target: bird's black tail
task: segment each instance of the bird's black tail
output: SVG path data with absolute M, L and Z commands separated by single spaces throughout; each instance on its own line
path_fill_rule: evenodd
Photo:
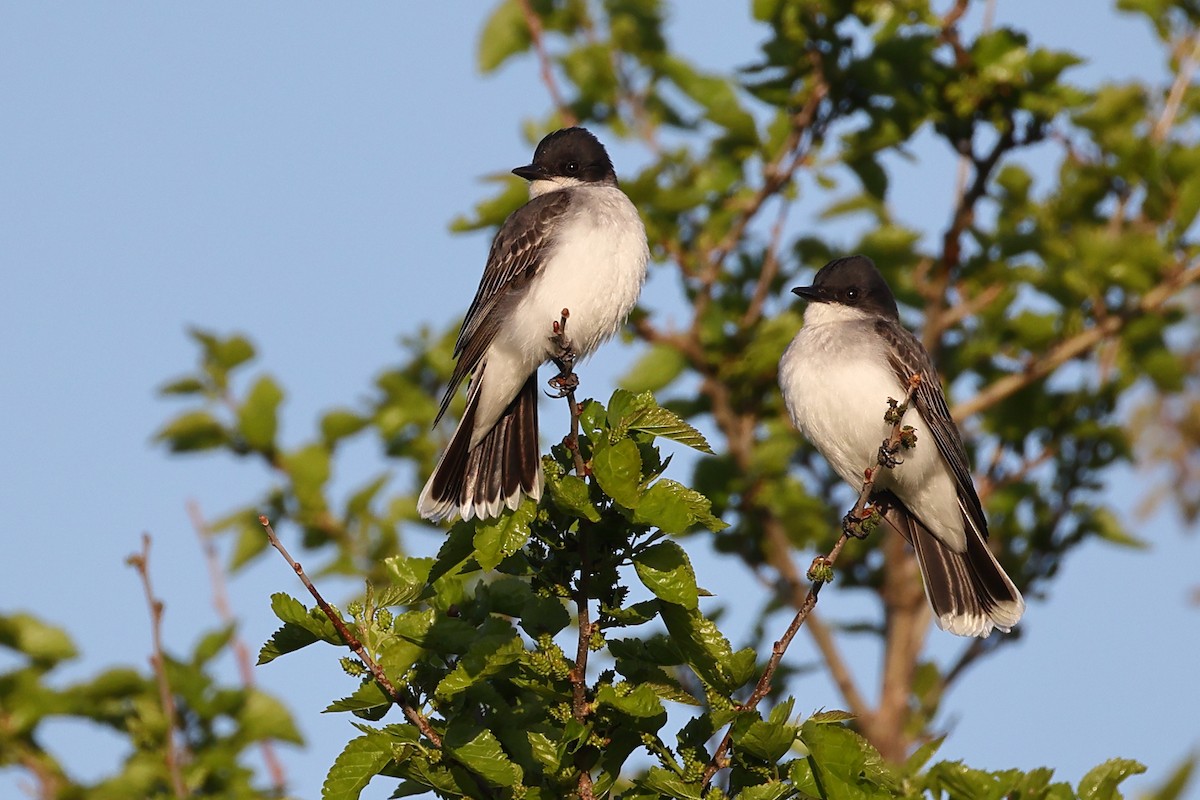
M 505 507 L 515 510 L 524 496 L 540 499 L 543 483 L 538 438 L 538 388 L 536 371 L 527 381 L 490 431 L 472 448 L 471 443 L 479 399 L 478 382 L 483 376 L 477 373 L 468 396 L 467 408 L 450 442 L 426 484 L 418 501 L 418 511 L 422 517 L 432 520 L 451 519 L 455 517 L 487 519 L 497 517 Z
M 937 626 L 956 635 L 986 637 L 994 627 L 1006 633 L 1018 622 L 1024 612 L 1024 602 L 1020 593 L 994 557 L 981 534 L 965 521 L 966 552 L 957 553 L 944 544 L 901 504 L 890 497 L 884 518 L 903 535 L 913 546 L 924 581 L 926 596 L 932 608 Z

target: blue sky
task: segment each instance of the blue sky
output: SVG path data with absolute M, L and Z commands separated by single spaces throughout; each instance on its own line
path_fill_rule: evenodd
M 215 623 L 202 557 L 184 508 L 191 497 L 212 517 L 257 495 L 267 479 L 259 468 L 218 458 L 172 459 L 150 444 L 150 436 L 175 408 L 155 397 L 155 386 L 191 367 L 196 353 L 184 333 L 187 325 L 246 332 L 260 347 L 262 362 L 288 389 L 282 436 L 294 442 L 309 432 L 319 410 L 363 395 L 377 370 L 398 358 L 397 338 L 426 324 L 442 327 L 460 319 L 487 253 L 486 235 L 449 235 L 447 223 L 491 191 L 479 178 L 529 161 L 519 124 L 549 107 L 532 59 L 519 59 L 494 76 L 479 76 L 473 56 L 484 4 L 451 11 L 437 3 L 376 3 L 345 7 L 269 4 L 76 4 L 0 3 L 0 219 L 0 374 L 4 375 L 0 500 L 5 516 L 0 577 L 0 610 L 26 609 L 68 628 L 85 655 L 61 674 L 79 680 L 110 664 L 146 664 L 150 628 L 136 575 L 123 563 L 146 530 L 153 535 L 152 573 L 166 607 L 166 645 L 179 653 Z M 1186 603 L 1200 563 L 1200 542 L 1169 514 L 1133 525 L 1156 546 L 1144 554 L 1091 543 L 1069 561 L 1047 602 L 1032 602 L 1022 641 L 974 669 L 948 699 L 944 720 L 952 729 L 940 755 L 990 769 L 1050 765 L 1070 781 L 1112 755 L 1142 759 L 1151 769 L 1146 788 L 1200 742 L 1200 700 L 1191 676 L 1200 660 L 1200 611 Z M 1040 42 L 1073 50 L 1090 61 L 1072 75 L 1077 82 L 1163 74 L 1146 26 L 1083 1 L 1000 3 L 998 22 L 1028 26 Z M 317 797 L 325 769 L 351 734 L 347 717 L 318 714 L 328 700 L 354 686 L 337 671 L 334 651 L 313 649 L 258 670 L 261 685 L 288 700 L 310 746 L 283 752 L 296 796 Z M 749 60 L 761 36 L 740 3 L 679 3 L 670 24 L 674 41 L 702 65 L 721 69 Z M 902 219 L 933 230 L 947 218 L 950 162 L 933 158 L 899 169 L 893 182 Z M 230 597 L 253 649 L 277 626 L 267 604 L 271 592 L 302 590 L 282 564 L 267 558 L 233 581 Z M 84 725 L 60 724 L 50 734 L 73 774 L 94 780 L 123 753 L 116 738 Z M 751 579 L 710 558 L 699 545 L 691 547 L 702 585 L 733 598 Z M 631 355 L 612 347 L 589 367 L 600 397 Z M 823 677 L 795 685 L 799 711 L 838 705 Z M 352 452 L 342 482 L 376 469 L 379 455 L 368 445 Z M 1127 510 L 1135 503 L 1142 477 L 1123 473 L 1113 483 L 1113 501 Z M 0 770 L 0 796 L 17 796 L 17 775 Z M 933 654 L 952 655 L 958 642 L 934 633 Z M 808 659 L 807 642 L 800 636 L 788 658 Z M 386 797 L 391 788 L 378 780 L 363 797 Z M 661 280 L 650 285 L 647 301 L 670 292 Z M 435 548 L 435 535 L 419 534 L 414 547 Z M 617 147 L 618 172 L 635 154 Z M 875 657 L 851 646 L 850 658 Z

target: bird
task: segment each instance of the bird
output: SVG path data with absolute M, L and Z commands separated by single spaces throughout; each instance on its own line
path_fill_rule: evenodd
M 988 526 L 973 480 L 963 440 L 947 406 L 940 379 L 925 346 L 901 323 L 894 294 L 873 262 L 863 254 L 831 260 L 817 272 L 812 284 L 791 290 L 807 302 L 802 326 L 780 360 L 779 383 L 792 422 L 848 484 L 861 489 L 866 468 L 876 465 L 881 442 L 890 436 L 892 424 L 884 421 L 889 399 L 907 397 L 911 375 L 920 376 L 902 423 L 913 426 L 920 441 L 891 469 L 878 469 L 870 500 L 883 512 L 883 520 L 906 538 L 914 550 L 936 626 L 959 636 L 987 637 L 994 628 L 1009 633 L 1025 613 L 1023 596 L 987 546 Z
M 462 381 L 470 374 L 464 413 L 418 499 L 417 512 L 427 520 L 490 519 L 519 506 L 524 496 L 540 499 L 543 483 L 538 437 L 538 368 L 548 361 L 584 359 L 619 330 L 638 301 L 646 276 L 649 253 L 645 227 L 635 206 L 621 189 L 605 146 L 583 127 L 570 127 L 547 134 L 536 147 L 531 163 L 511 171 L 528 182 L 529 201 L 506 218 L 493 240 L 479 286 L 465 316 L 454 349 L 455 365 L 433 425 L 445 414 Z M 571 352 L 563 352 L 563 339 L 555 336 L 554 322 L 564 320 L 564 308 L 570 313 L 566 333 Z

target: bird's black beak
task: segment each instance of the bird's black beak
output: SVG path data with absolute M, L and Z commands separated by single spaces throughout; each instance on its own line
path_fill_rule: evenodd
M 815 286 L 805 286 L 793 288 L 792 292 L 800 297 L 810 301 L 819 302 L 828 302 L 830 298 L 827 291 L 823 287 Z
M 546 177 L 546 172 L 544 167 L 534 164 L 518 167 L 512 170 L 512 173 L 527 180 L 532 181 Z

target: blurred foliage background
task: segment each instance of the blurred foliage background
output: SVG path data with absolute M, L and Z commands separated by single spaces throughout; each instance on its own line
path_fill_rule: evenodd
M 681 544 L 749 564 L 761 581 L 759 617 L 800 604 L 808 588 L 801 563 L 830 544 L 850 495 L 789 425 L 775 384 L 777 359 L 801 323 L 787 291 L 830 258 L 856 251 L 873 257 L 896 291 L 904 316 L 935 356 L 969 445 L 999 558 L 1028 597 L 1053 601 L 1055 576 L 1072 551 L 1091 539 L 1131 548 L 1143 543 L 1105 501 L 1114 467 L 1135 463 L 1160 480 L 1144 505 L 1173 504 L 1192 522 L 1200 509 L 1200 421 L 1196 217 L 1200 210 L 1199 94 L 1193 82 L 1200 41 L 1200 8 L 1188 0 L 1119 0 L 1117 11 L 1141 17 L 1155 32 L 1170 81 L 1077 85 L 1071 78 L 1078 57 L 1038 45 L 1036 32 L 961 22 L 980 2 L 755 0 L 748 10 L 763 28 L 763 44 L 732 74 L 704 72 L 666 39 L 663 4 L 654 0 L 503 0 L 482 21 L 477 64 L 486 74 L 521 56 L 539 60 L 548 109 L 525 124 L 531 146 L 547 130 L 578 123 L 641 153 L 644 167 L 618 174 L 646 222 L 655 261 L 653 282 L 675 290 L 636 311 L 627 334 L 639 347 L 621 385 L 655 394 L 662 406 L 708 435 L 714 453 L 681 458 L 672 474 L 711 500 L 711 513 L 728 524 L 681 534 Z M 450 428 L 430 429 L 439 392 L 451 370 L 453 328 L 409 332 L 402 363 L 383 368 L 367 395 L 326 411 L 306 443 L 281 445 L 277 416 L 286 388 L 267 372 L 255 371 L 255 346 L 246 337 L 193 330 L 200 363 L 161 389 L 187 405 L 160 428 L 157 439 L 172 453 L 208 452 L 261 462 L 272 486 L 210 525 L 235 539 L 230 567 L 234 572 L 267 548 L 257 515 L 265 514 L 297 541 L 314 575 L 341 574 L 389 585 L 415 515 L 415 497 Z M 159 672 L 120 668 L 63 689 L 44 680 L 73 650 L 65 632 L 37 619 L 12 614 L 0 640 L 23 660 L 0 681 L 0 763 L 19 765 L 46 797 L 151 796 L 170 787 L 169 737 L 184 741 L 188 793 L 244 796 L 284 792 L 250 776 L 241 753 L 263 739 L 297 740 L 284 706 L 251 687 L 220 687 L 205 666 L 235 641 L 231 625 L 201 640 L 194 653 L 162 657 Z M 963 642 L 956 658 L 935 661 L 925 653 L 931 623 L 912 558 L 898 538 L 878 536 L 843 553 L 835 592 L 867 592 L 875 601 L 863 618 L 830 623 L 818 610 L 804 626 L 809 642 L 839 691 L 824 703 L 853 714 L 853 726 L 887 762 L 901 763 L 940 735 L 940 699 L 981 660 L 1021 635 Z M 92 719 L 128 735 L 135 750 L 109 782 L 77 786 L 38 740 L 38 725 L 62 714 Z M 896 212 L 895 168 L 928 138 L 959 159 L 952 185 L 925 189 L 957 200 L 938 230 L 915 230 Z M 346 443 L 375 438 L 396 466 L 343 495 L 330 492 L 330 477 Z M 496 192 L 454 223 L 457 230 L 491 229 L 526 198 L 523 181 L 499 177 Z M 867 670 L 844 657 L 846 638 L 874 636 L 880 665 Z M 800 202 L 819 205 L 826 228 L 798 230 L 791 217 Z M 761 659 L 778 633 L 760 624 L 749 634 Z M 161 673 L 176 696 L 173 715 L 160 702 Z M 1188 775 L 1185 764 L 1162 791 L 1176 797 Z M 557 441 L 554 418 L 544 414 L 544 438 Z M 776 701 L 787 695 L 786 670 L 775 680 Z

